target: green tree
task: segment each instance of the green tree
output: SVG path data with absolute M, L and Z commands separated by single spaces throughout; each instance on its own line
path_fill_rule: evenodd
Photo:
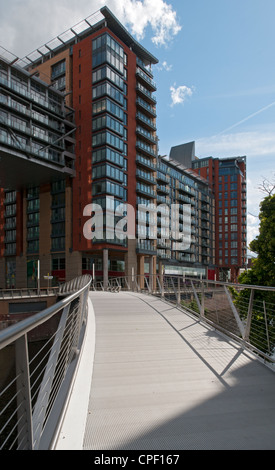
M 243 273 L 239 278 L 240 284 L 260 286 L 275 287 L 275 195 L 270 194 L 261 202 L 259 220 L 260 218 L 259 235 L 250 244 L 249 248 L 257 254 L 257 258 L 253 260 L 251 269 Z M 275 303 L 275 292 L 271 292 L 255 290 L 252 314 L 252 320 L 250 342 L 267 354 L 272 354 L 275 346 L 275 319 L 274 315 Z M 232 292 L 234 302 L 239 311 L 242 318 L 246 319 L 250 295 L 250 289 L 245 289 L 239 292 Z M 266 322 L 268 326 L 269 342 L 269 348 L 267 343 Z
M 251 242 L 249 247 L 253 252 L 257 254 L 257 258 L 253 262 L 252 269 L 240 276 L 240 282 L 245 283 L 256 284 L 266 286 L 275 286 L 275 195 L 270 195 L 263 200 L 260 206 L 260 213 L 259 218 L 260 220 L 259 235 Z

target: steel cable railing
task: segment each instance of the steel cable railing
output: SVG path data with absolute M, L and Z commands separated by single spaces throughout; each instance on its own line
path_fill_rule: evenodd
M 88 297 L 91 281 L 90 276 L 82 276 L 71 282 L 64 284 L 60 290 L 61 300 L 51 307 L 0 332 L 0 370 L 5 371 L 0 376 L 0 450 L 46 449 L 50 448 L 61 418 L 64 404 L 68 395 L 77 364 L 77 360 L 85 330 Z M 33 342 L 30 334 L 41 327 L 48 332 L 47 339 Z
M 206 322 L 239 342 L 246 348 L 254 352 L 270 365 L 275 363 L 275 287 L 269 287 L 226 283 L 181 276 L 159 275 L 147 275 L 112 278 L 108 280 L 107 290 L 111 292 L 117 292 L 121 290 L 143 292 L 155 295 L 198 317 L 201 321 Z M 103 283 L 98 283 L 92 287 L 96 290 L 104 290 Z

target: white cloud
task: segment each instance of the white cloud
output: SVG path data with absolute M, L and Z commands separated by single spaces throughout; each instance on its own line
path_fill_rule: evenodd
M 274 129 L 269 128 L 252 131 L 247 131 L 214 136 L 198 139 L 196 142 L 196 146 L 202 156 L 208 156 L 210 155 L 220 157 L 233 156 L 237 156 L 262 157 L 271 155 L 275 156 L 275 136 Z
M 170 72 L 172 70 L 173 66 L 168 64 L 167 61 L 163 61 L 162 63 L 157 66 L 157 68 L 159 71 L 166 70 L 164 71 Z
M 260 191 L 259 187 L 265 178 L 272 178 L 274 172 L 275 140 L 274 125 L 263 126 L 253 130 L 214 136 L 207 138 L 203 138 L 196 140 L 196 153 L 198 157 L 205 157 L 210 156 L 222 158 L 222 157 L 247 156 L 247 246 L 259 233 L 259 220 L 258 216 L 260 209 L 260 204 L 265 196 L 263 192 Z
M 0 12 L 0 42 L 2 46 L 21 57 L 26 55 L 87 17 L 91 15 L 105 5 L 110 9 L 113 13 L 129 30 L 138 40 L 142 40 L 150 27 L 151 40 L 157 46 L 165 45 L 177 35 L 181 29 L 176 13 L 171 5 L 163 0 L 95 0 L 91 2 L 87 0 L 58 0 L 49 0 L 45 2 L 41 0 L 27 0 L 23 1 L 11 0 L 6 4 L 1 1 Z
M 172 101 L 171 106 L 173 106 L 179 104 L 183 104 L 186 100 L 187 98 L 192 96 L 194 90 L 184 85 L 176 87 L 174 86 L 170 86 L 171 96 Z
M 152 41 L 156 46 L 164 45 L 180 32 L 181 28 L 178 22 L 176 13 L 170 4 L 163 0 L 110 0 L 105 3 L 113 10 L 113 12 L 129 26 L 133 34 L 140 40 L 144 37 L 146 28 L 150 25 L 153 32 Z

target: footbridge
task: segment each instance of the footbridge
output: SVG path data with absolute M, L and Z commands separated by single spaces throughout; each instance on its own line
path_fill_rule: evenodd
M 101 450 L 162 450 L 275 449 L 275 381 L 274 368 L 275 322 L 274 288 L 225 284 L 202 280 L 173 277 L 144 276 L 109 280 L 105 287 L 86 276 L 62 287 L 62 295 L 55 306 L 0 332 L 0 357 L 12 357 L 10 370 L 0 374 L 0 425 L 2 449 Z M 28 344 L 28 332 L 57 315 L 59 320 L 56 332 L 48 343 L 39 346 Z

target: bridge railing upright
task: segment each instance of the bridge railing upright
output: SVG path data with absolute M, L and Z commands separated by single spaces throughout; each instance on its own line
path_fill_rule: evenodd
M 82 276 L 61 286 L 57 303 L 49 308 L 1 331 L 0 336 L 0 450 L 39 450 L 50 449 L 52 445 L 59 427 L 78 363 L 79 354 L 85 333 L 87 318 L 87 304 L 91 281 L 91 276 Z M 47 339 L 37 341 L 39 329 L 47 332 Z M 35 337 L 36 341 L 31 340 Z
M 207 323 L 240 343 L 246 348 L 254 352 L 269 364 L 275 364 L 275 287 L 269 287 L 223 282 L 182 276 L 162 275 L 135 275 L 126 277 L 110 278 L 106 289 L 113 292 L 118 292 L 122 290 L 140 292 L 155 295 L 175 305 L 179 308 L 195 316 L 201 321 Z M 98 290 L 104 290 L 103 283 L 98 283 L 94 288 Z

